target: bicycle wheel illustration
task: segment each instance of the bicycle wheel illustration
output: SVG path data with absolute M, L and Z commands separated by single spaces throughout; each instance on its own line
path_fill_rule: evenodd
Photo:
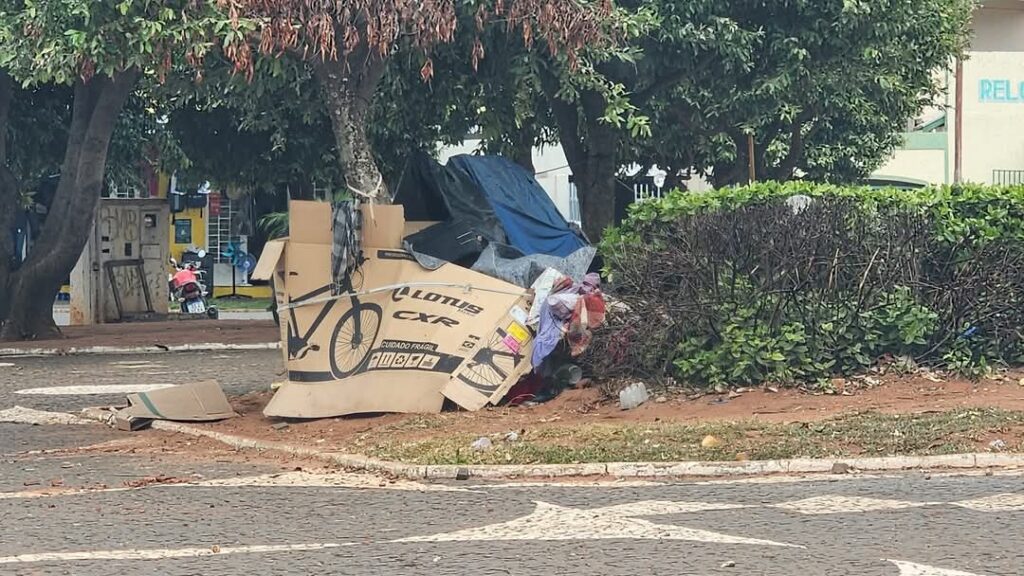
M 332 336 L 330 358 L 332 372 L 336 378 L 341 379 L 352 375 L 364 364 L 374 344 L 381 325 L 382 313 L 382 308 L 375 304 L 359 304 L 346 312 L 336 326 Z M 358 334 L 356 323 L 358 313 Z
M 459 379 L 484 393 L 489 394 L 498 389 L 515 370 L 520 356 L 509 351 L 500 337 L 493 337 L 489 343 L 488 347 L 480 349 L 468 363 L 458 377 Z

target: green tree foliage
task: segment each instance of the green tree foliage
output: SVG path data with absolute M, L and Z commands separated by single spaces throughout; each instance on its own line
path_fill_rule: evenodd
M 178 61 L 198 66 L 209 51 L 217 46 L 217 32 L 233 30 L 210 3 L 187 0 L 160 2 L 150 0 L 33 2 L 11 0 L 0 2 L 0 62 L 4 80 L 0 85 L 0 133 L 6 143 L 11 123 L 9 111 L 15 107 L 16 86 L 44 91 L 53 87 L 63 87 L 71 93 L 59 180 L 43 230 L 26 262 L 14 272 L 10 271 L 9 243 L 0 246 L 0 301 L 6 305 L 0 312 L 3 338 L 32 338 L 56 333 L 51 311 L 54 297 L 81 253 L 93 224 L 91 218 L 103 188 L 113 135 L 132 94 L 142 86 L 162 81 Z M 18 186 L 7 169 L 0 194 L 0 213 L 12 214 Z M 142 99 L 136 112 L 148 123 L 159 120 Z M 149 132 L 144 128 L 137 132 L 125 131 L 128 142 Z M 10 168 L 10 157 L 4 151 L 0 164 Z
M 369 139 L 371 112 L 390 61 L 397 57 L 423 57 L 419 75 L 426 81 L 435 75 L 431 51 L 454 40 L 460 19 L 472 18 L 476 34 L 496 22 L 508 31 L 518 31 L 525 44 L 531 45 L 534 38 L 541 40 L 549 54 L 562 54 L 573 64 L 581 48 L 602 38 L 601 22 L 610 9 L 608 0 L 474 0 L 460 3 L 443 0 L 354 0 L 347 2 L 322 2 L 314 0 L 238 0 L 229 4 L 236 23 L 251 21 L 257 23 L 260 52 L 268 55 L 295 54 L 307 60 L 312 66 L 335 137 L 335 145 L 347 188 L 379 203 L 391 200 Z M 236 44 L 226 52 L 238 70 L 252 73 L 255 56 L 247 44 Z M 476 38 L 464 58 L 476 65 L 484 56 L 483 42 Z
M 498 142 L 514 140 L 526 124 L 535 135 L 555 127 L 579 189 L 585 228 L 593 238 L 611 221 L 616 178 L 624 165 L 661 166 L 671 174 L 693 170 L 720 186 L 745 182 L 748 176 L 748 135 L 754 136 L 757 178 L 783 180 L 802 177 L 825 181 L 853 181 L 871 172 L 899 142 L 899 134 L 924 105 L 931 103 L 942 88 L 942 72 L 967 43 L 969 16 L 974 5 L 970 0 L 927 0 L 923 3 L 800 0 L 782 3 L 709 0 L 621 0 L 614 23 L 624 44 L 583 51 L 583 65 L 572 71 L 560 59 L 519 46 L 519 55 L 506 57 L 515 63 L 498 72 L 506 84 L 528 90 L 540 85 L 547 99 L 539 108 L 551 112 L 531 115 L 509 112 L 508 103 L 519 101 L 496 89 L 491 103 L 479 103 L 489 111 L 507 111 L 480 118 L 485 138 Z

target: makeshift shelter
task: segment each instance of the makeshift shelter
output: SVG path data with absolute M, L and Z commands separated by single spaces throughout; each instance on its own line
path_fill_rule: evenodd
M 577 343 L 584 341 L 593 318 L 603 318 L 576 306 L 583 277 L 596 252 L 565 220 L 531 174 L 503 158 L 462 156 L 443 167 L 424 155 L 412 160 L 392 205 L 358 205 L 350 201 L 334 203 L 292 202 L 289 208 L 290 238 L 268 242 L 252 278 L 273 280 L 288 377 L 264 411 L 267 416 L 313 418 L 372 412 L 438 412 L 446 398 L 470 411 L 502 401 L 511 388 L 533 369 L 535 336 L 529 320 L 536 290 L 532 285 L 545 271 L 559 270 L 557 287 L 550 273 L 544 298 L 562 298 L 565 315 L 543 314 L 547 305 L 538 307 L 533 324 L 545 328 L 545 356 L 565 332 Z
M 428 267 L 439 264 L 428 257 L 471 267 L 488 245 L 497 245 L 502 258 L 510 259 L 540 255 L 565 259 L 588 247 L 580 232 L 566 221 L 545 191 L 525 169 L 502 157 L 461 155 L 452 158 L 445 167 L 424 154 L 412 160 L 401 181 L 394 203 L 404 205 L 407 218 L 412 221 L 434 221 L 438 223 L 406 238 L 406 247 L 418 256 L 420 263 Z

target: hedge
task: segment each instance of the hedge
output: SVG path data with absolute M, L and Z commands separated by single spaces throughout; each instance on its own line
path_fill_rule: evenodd
M 908 366 L 923 364 L 973 375 L 984 373 L 995 363 L 1016 364 L 1024 358 L 1020 327 L 1024 321 L 1024 187 L 937 187 L 914 190 L 830 186 L 796 182 L 763 184 L 699 193 L 672 192 L 662 199 L 635 205 L 624 225 L 608 230 L 601 245 L 613 305 L 608 327 L 597 335 L 587 362 L 602 377 L 673 378 L 697 385 L 811 382 L 861 371 L 880 362 Z

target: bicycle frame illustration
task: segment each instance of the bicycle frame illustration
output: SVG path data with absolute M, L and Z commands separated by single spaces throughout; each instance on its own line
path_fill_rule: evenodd
M 329 359 L 332 373 L 335 378 L 340 379 L 353 375 L 360 370 L 368 358 L 380 329 L 383 312 L 381 307 L 376 304 L 361 302 L 353 292 L 351 277 L 347 275 L 341 287 L 344 293 L 350 293 L 351 308 L 344 313 L 334 328 L 330 342 Z M 289 307 L 288 336 L 287 346 L 289 359 L 304 359 L 311 351 L 316 352 L 320 350 L 320 345 L 310 344 L 311 339 L 334 308 L 340 299 L 333 299 L 324 303 L 320 311 L 308 328 L 303 331 L 299 328 L 294 308 Z M 298 304 L 330 293 L 331 287 L 325 286 L 321 288 L 293 299 L 289 298 L 288 305 Z

